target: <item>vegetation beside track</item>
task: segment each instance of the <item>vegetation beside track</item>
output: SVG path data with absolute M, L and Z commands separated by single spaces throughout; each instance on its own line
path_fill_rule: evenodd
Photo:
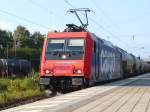
M 0 59 L 25 59 L 31 62 L 32 68 L 34 71 L 38 72 L 39 68 L 40 60 L 41 48 L 42 50 L 43 42 L 45 37 L 46 36 L 38 31 L 32 33 L 25 27 L 20 25 L 16 27 L 15 31 L 10 31 L 2 30 L 0 27 Z M 13 104 L 15 104 L 24 101 L 31 100 L 35 101 L 41 98 L 45 98 L 46 97 L 44 91 L 40 91 L 40 89 L 38 83 L 38 73 L 32 72 L 29 77 L 24 77 L 23 75 L 19 74 L 15 77 L 8 78 L 8 77 L 10 77 L 9 73 L 8 76 L 3 76 L 7 78 L 1 78 L 1 72 L 0 75 L 0 110 Z M 1 65 L 1 69 L 3 68 L 3 65 Z M 0 72 L 3 71 L 3 70 L 0 70 Z M 17 77 L 20 76 L 20 78 Z
M 44 91 L 41 91 L 38 84 L 38 73 L 32 73 L 29 77 L 21 78 L 0 78 L 0 109 L 4 108 L 13 104 L 24 101 L 29 100 L 35 99 L 35 97 L 41 98 L 46 96 L 45 95 Z

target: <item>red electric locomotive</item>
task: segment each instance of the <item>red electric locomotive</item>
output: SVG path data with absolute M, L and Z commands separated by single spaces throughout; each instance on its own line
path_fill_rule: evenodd
M 88 59 L 91 59 L 92 49 L 93 44 L 92 46 L 93 41 L 90 37 L 89 33 L 87 32 L 57 32 L 55 33 L 48 33 L 47 37 L 45 40 L 43 47 L 42 55 L 41 60 L 40 80 L 40 84 L 49 85 L 53 86 L 55 88 L 62 89 L 70 87 L 74 85 L 76 86 L 81 85 L 88 83 L 88 79 L 92 78 L 91 77 L 89 74 L 91 73 L 91 60 Z

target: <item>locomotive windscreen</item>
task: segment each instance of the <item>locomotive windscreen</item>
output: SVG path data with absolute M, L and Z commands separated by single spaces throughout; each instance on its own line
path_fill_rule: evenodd
M 46 59 L 49 60 L 79 60 L 83 58 L 84 50 L 84 39 L 82 38 L 66 38 L 68 39 L 64 38 L 49 38 L 47 42 L 46 55 Z

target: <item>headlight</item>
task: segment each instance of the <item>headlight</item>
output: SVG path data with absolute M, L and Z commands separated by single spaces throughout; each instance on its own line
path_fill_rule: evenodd
M 77 73 L 80 74 L 83 72 L 81 70 L 77 70 Z
M 45 70 L 45 74 L 52 74 L 54 72 L 51 70 L 47 70 L 49 69 Z
M 45 70 L 45 73 L 48 74 L 50 73 L 50 70 Z
M 74 70 L 74 73 L 77 74 L 81 74 L 82 72 L 82 70 L 78 69 Z

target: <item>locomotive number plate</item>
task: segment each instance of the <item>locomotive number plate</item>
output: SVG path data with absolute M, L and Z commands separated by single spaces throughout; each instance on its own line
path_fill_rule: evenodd
M 72 70 L 68 69 L 55 69 L 54 72 L 56 74 L 71 74 L 72 72 Z

